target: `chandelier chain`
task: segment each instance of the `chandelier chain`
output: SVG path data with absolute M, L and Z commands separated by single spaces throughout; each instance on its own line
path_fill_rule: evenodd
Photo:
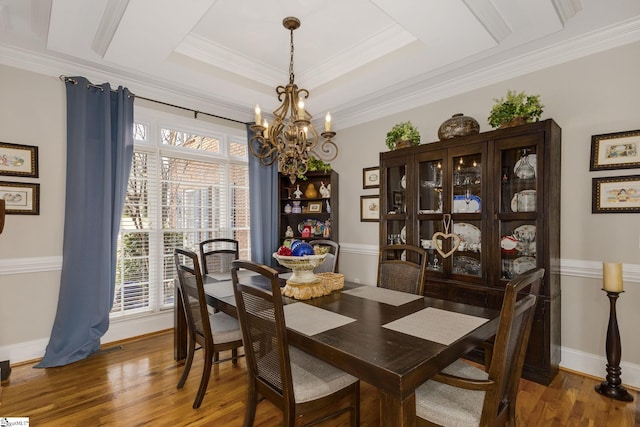
M 294 29 L 290 29 L 290 64 L 289 69 L 290 79 L 288 83 L 293 84 L 295 79 L 294 74 L 294 33 L 293 35 Z

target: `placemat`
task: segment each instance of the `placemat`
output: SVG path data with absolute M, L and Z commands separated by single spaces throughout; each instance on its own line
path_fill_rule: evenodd
M 230 280 L 228 281 L 220 282 L 204 284 L 204 289 L 206 294 L 211 295 L 215 297 L 221 298 L 235 295 L 233 289 L 233 284 Z
M 354 321 L 355 319 L 310 305 L 305 303 L 300 302 L 298 303 L 288 304 L 284 306 L 285 320 L 287 327 L 310 336 L 345 325 Z
M 389 323 L 382 327 L 441 344 L 449 345 L 488 321 L 487 319 L 459 313 L 429 307 Z
M 374 286 L 361 286 L 359 287 L 342 292 L 344 293 L 363 298 L 368 299 L 395 306 L 399 306 L 415 300 L 423 298 L 422 296 Z
M 220 281 L 226 281 L 231 280 L 231 274 L 230 272 L 226 272 L 222 273 L 218 272 L 219 273 L 208 273 L 207 276 L 213 279 Z M 256 275 L 259 274 L 255 272 L 250 270 L 243 269 L 238 271 L 238 277 L 247 277 Z

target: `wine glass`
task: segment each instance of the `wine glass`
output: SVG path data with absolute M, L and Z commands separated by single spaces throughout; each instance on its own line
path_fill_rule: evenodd
M 467 187 L 464 192 L 464 198 L 466 205 L 466 210 L 468 213 L 469 209 L 469 205 L 471 200 L 471 189 Z

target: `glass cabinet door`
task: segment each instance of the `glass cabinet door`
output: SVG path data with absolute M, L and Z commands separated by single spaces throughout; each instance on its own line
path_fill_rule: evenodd
M 405 158 L 393 159 L 381 164 L 381 175 L 385 185 L 381 187 L 385 192 L 380 194 L 381 210 L 380 220 L 382 225 L 381 230 L 380 245 L 399 244 L 416 244 L 412 240 L 412 234 L 411 225 L 409 219 L 409 210 L 413 208 L 413 202 L 407 198 L 410 172 Z M 396 257 L 401 258 L 405 255 L 400 252 Z
M 418 229 L 416 233 L 419 239 L 416 244 L 428 251 L 428 258 L 427 269 L 432 272 L 444 272 L 444 259 L 436 249 L 436 244 L 444 251 L 450 243 L 442 240 L 434 243 L 433 238 L 435 233 L 443 231 L 442 222 L 444 207 L 444 185 L 446 170 L 446 163 L 442 151 L 437 151 L 418 156 L 416 164 L 418 188 L 417 223 Z
M 503 145 L 499 145 L 498 159 L 499 163 L 500 199 L 498 214 L 498 227 L 500 254 L 500 279 L 508 280 L 538 265 L 537 258 L 538 248 L 537 229 L 538 225 L 537 212 L 541 211 L 540 206 L 540 201 L 537 196 L 540 166 L 537 159 L 538 149 L 538 144 L 535 138 L 520 139 L 514 139 Z
M 457 248 L 451 255 L 451 274 L 475 277 L 479 279 L 483 277 L 485 265 L 482 248 L 482 243 L 484 238 L 483 215 L 485 200 L 484 187 L 485 166 L 483 162 L 485 154 L 484 144 L 479 150 L 470 152 L 468 148 L 463 151 L 451 150 L 449 159 L 451 168 L 450 197 L 449 202 L 452 221 L 450 232 L 458 236 L 460 240 Z

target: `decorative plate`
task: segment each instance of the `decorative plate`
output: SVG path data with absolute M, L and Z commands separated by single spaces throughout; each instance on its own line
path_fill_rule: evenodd
M 406 226 L 405 226 L 401 229 L 400 238 L 403 244 L 406 244 Z
M 529 164 L 533 167 L 534 171 L 534 177 L 536 176 L 537 172 L 537 159 L 536 154 L 530 154 L 526 156 L 527 159 Z M 524 158 L 520 158 L 515 164 L 514 169 L 514 173 L 518 174 L 517 173 L 516 171 L 521 164 Z
M 305 226 L 310 226 L 312 235 L 318 236 L 323 234 L 324 222 L 314 219 L 306 219 L 299 223 L 297 229 L 301 234 Z
M 519 275 L 531 269 L 536 267 L 536 259 L 533 257 L 523 256 L 525 257 L 520 257 L 514 260 L 513 267 L 514 265 L 514 272 Z
M 479 244 L 481 240 L 481 231 L 475 226 L 471 224 L 467 223 L 454 223 L 453 228 L 453 233 L 459 235 L 462 242 L 464 242 L 468 245 Z
M 511 201 L 511 210 L 514 212 L 530 212 L 535 211 L 536 206 L 536 190 L 524 190 L 517 193 L 515 193 Z M 520 204 L 523 209 L 519 211 L 519 198 L 523 198 L 523 202 Z
M 401 179 L 401 182 L 400 183 L 402 188 L 405 189 L 406 189 L 406 175 L 403 175 Z
M 464 195 L 455 195 L 453 202 L 453 213 L 474 212 L 479 212 L 481 207 L 481 200 L 479 196 L 475 195 L 471 195 L 467 211 L 467 204 Z
M 514 229 L 512 234 L 518 241 L 525 242 L 531 242 L 535 241 L 536 237 L 536 226 L 532 224 L 525 224 Z

